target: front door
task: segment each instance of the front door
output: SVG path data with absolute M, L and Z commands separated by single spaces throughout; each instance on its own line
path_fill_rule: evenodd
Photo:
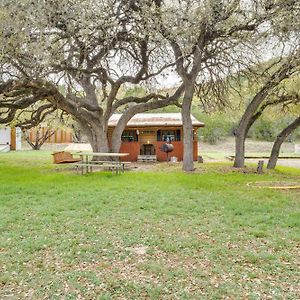
M 155 155 L 155 149 L 153 144 L 144 144 L 142 147 L 142 155 Z

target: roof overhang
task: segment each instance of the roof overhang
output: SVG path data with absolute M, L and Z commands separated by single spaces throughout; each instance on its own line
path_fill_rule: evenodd
M 126 127 L 132 128 L 139 127 L 180 127 L 183 125 L 182 122 L 181 113 L 145 113 L 141 114 L 137 114 L 127 123 Z M 108 123 L 108 127 L 115 127 L 122 115 L 120 114 L 113 114 Z M 198 121 L 195 117 L 191 115 L 193 128 L 198 128 L 205 126 L 203 122 Z

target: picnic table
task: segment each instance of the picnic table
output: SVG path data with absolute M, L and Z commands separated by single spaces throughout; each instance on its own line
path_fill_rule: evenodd
M 84 174 L 84 168 L 86 171 L 86 173 L 92 172 L 93 168 L 94 167 L 98 167 L 111 169 L 111 170 L 116 172 L 116 174 L 119 174 L 120 172 L 124 172 L 126 164 L 130 164 L 130 162 L 123 162 L 119 160 L 122 157 L 128 156 L 130 154 L 128 153 L 113 153 L 91 152 L 84 152 L 80 151 L 73 154 L 75 154 L 80 155 L 80 162 L 74 164 L 77 168 L 77 172 L 80 167 L 81 169 L 81 174 Z M 97 160 L 102 157 L 105 158 L 117 158 L 117 160 Z M 92 158 L 94 157 L 97 158 L 92 160 L 89 158 Z

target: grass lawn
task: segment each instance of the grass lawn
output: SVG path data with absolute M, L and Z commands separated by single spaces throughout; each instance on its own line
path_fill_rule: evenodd
M 300 181 L 300 170 L 284 168 L 262 175 L 233 172 L 227 165 L 221 164 L 202 165 L 198 174 L 184 174 L 163 164 L 156 171 L 130 172 L 117 176 L 105 172 L 80 176 L 68 171 L 57 172 L 51 164 L 49 152 L 28 152 L 0 154 L 0 299 L 229 299 L 299 299 L 299 225 L 300 221 L 299 208 L 300 192 L 249 188 L 246 183 L 260 181 Z

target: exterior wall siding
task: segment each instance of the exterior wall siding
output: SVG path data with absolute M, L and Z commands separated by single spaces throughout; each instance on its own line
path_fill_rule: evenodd
M 129 153 L 129 156 L 123 157 L 121 157 L 121 160 L 124 161 L 130 161 L 132 162 L 137 161 L 137 158 L 140 153 L 140 143 L 138 142 L 122 142 L 121 144 L 120 153 Z
M 181 161 L 183 158 L 183 142 L 181 141 L 174 141 L 170 143 L 174 146 L 174 150 L 170 153 L 169 152 L 169 157 L 175 156 L 176 158 L 177 156 L 178 161 Z M 156 150 L 157 160 L 160 161 L 166 161 L 167 159 L 167 154 L 160 149 L 165 142 L 159 141 L 161 142 L 156 142 Z

